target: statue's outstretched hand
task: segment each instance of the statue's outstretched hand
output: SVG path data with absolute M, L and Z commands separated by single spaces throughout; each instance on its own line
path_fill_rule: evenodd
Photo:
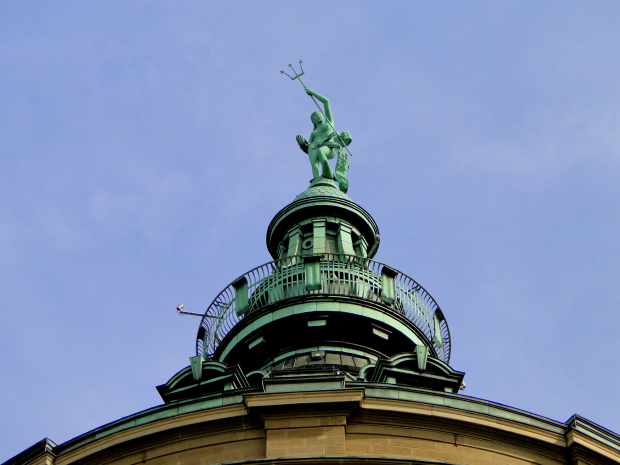
M 305 90 L 307 94 L 313 96 L 311 95 L 315 95 L 315 92 L 311 90 L 308 88 L 305 89 Z
M 303 152 L 308 153 L 309 147 L 309 145 L 305 138 L 301 135 L 297 135 L 296 138 L 298 144 L 300 148 Z

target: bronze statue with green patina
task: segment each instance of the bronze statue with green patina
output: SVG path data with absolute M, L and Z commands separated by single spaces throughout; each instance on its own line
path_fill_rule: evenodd
M 305 93 L 314 97 L 324 105 L 324 112 L 316 111 L 310 116 L 314 127 L 308 141 L 301 135 L 297 135 L 297 141 L 301 149 L 308 154 L 312 168 L 314 181 L 321 177 L 337 180 L 341 189 L 346 192 L 348 185 L 346 174 L 349 163 L 343 148 L 351 143 L 351 136 L 347 130 L 339 134 L 334 130 L 334 123 L 329 100 L 325 97 L 307 88 Z M 335 174 L 328 162 L 338 155 Z
M 349 166 L 348 158 L 345 151 L 351 154 L 347 147 L 351 143 L 352 139 L 348 131 L 344 131 L 340 134 L 336 131 L 329 101 L 327 98 L 307 88 L 301 78 L 304 74 L 301 59 L 299 63 L 301 72 L 297 74 L 290 63 L 289 66 L 293 72 L 294 77 L 283 71 L 280 72 L 293 80 L 299 80 L 306 92 L 313 100 L 319 110 L 312 113 L 311 118 L 314 128 L 308 141 L 301 135 L 297 135 L 297 141 L 301 149 L 308 154 L 312 168 L 313 176 L 313 181 L 323 178 L 338 180 L 339 189 L 346 193 L 348 189 L 348 181 L 346 176 Z M 337 156 L 337 160 L 335 174 L 328 161 Z M 318 105 L 317 100 L 323 104 L 323 111 Z

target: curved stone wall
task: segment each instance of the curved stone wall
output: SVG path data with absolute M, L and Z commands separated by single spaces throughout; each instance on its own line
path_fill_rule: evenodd
M 468 397 L 381 385 L 362 387 L 351 384 L 345 388 L 321 390 L 321 382 L 318 378 L 307 384 L 308 390 L 279 392 L 276 384 L 266 388 L 267 392 L 231 392 L 205 399 L 180 402 L 147 410 L 105 426 L 58 446 L 42 442 L 5 463 L 12 465 L 40 464 L 57 465 L 126 465 L 139 464 L 162 465 L 205 465 L 221 463 L 273 464 L 282 463 L 344 464 L 349 463 L 384 464 L 443 463 L 468 465 L 585 464 L 614 464 L 620 462 L 620 437 L 579 417 L 574 417 L 565 424 L 501 405 Z

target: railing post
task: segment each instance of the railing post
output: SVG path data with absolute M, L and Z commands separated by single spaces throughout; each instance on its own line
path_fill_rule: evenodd
M 395 300 L 395 283 L 394 279 L 397 274 L 396 271 L 386 266 L 383 266 L 381 274 L 381 299 L 388 304 L 393 304 Z
M 246 278 L 243 276 L 233 283 L 233 286 L 235 290 L 235 309 L 237 316 L 241 316 L 249 310 L 248 293 L 248 283 Z
M 321 282 L 320 265 L 321 255 L 311 255 L 307 256 L 304 256 L 305 274 L 305 283 L 307 291 L 320 290 L 322 286 Z
M 436 310 L 433 316 L 434 326 L 434 331 L 433 342 L 437 347 L 442 348 L 443 344 L 443 335 L 441 331 L 441 320 L 443 320 L 443 316 L 440 310 Z

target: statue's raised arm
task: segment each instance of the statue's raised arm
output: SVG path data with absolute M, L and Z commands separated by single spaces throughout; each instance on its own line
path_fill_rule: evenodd
M 314 97 L 322 103 L 324 107 L 324 114 L 327 119 L 331 124 L 332 128 L 334 128 L 334 122 L 333 117 L 331 111 L 330 103 L 328 98 L 310 89 L 306 88 L 306 93 L 309 95 Z

